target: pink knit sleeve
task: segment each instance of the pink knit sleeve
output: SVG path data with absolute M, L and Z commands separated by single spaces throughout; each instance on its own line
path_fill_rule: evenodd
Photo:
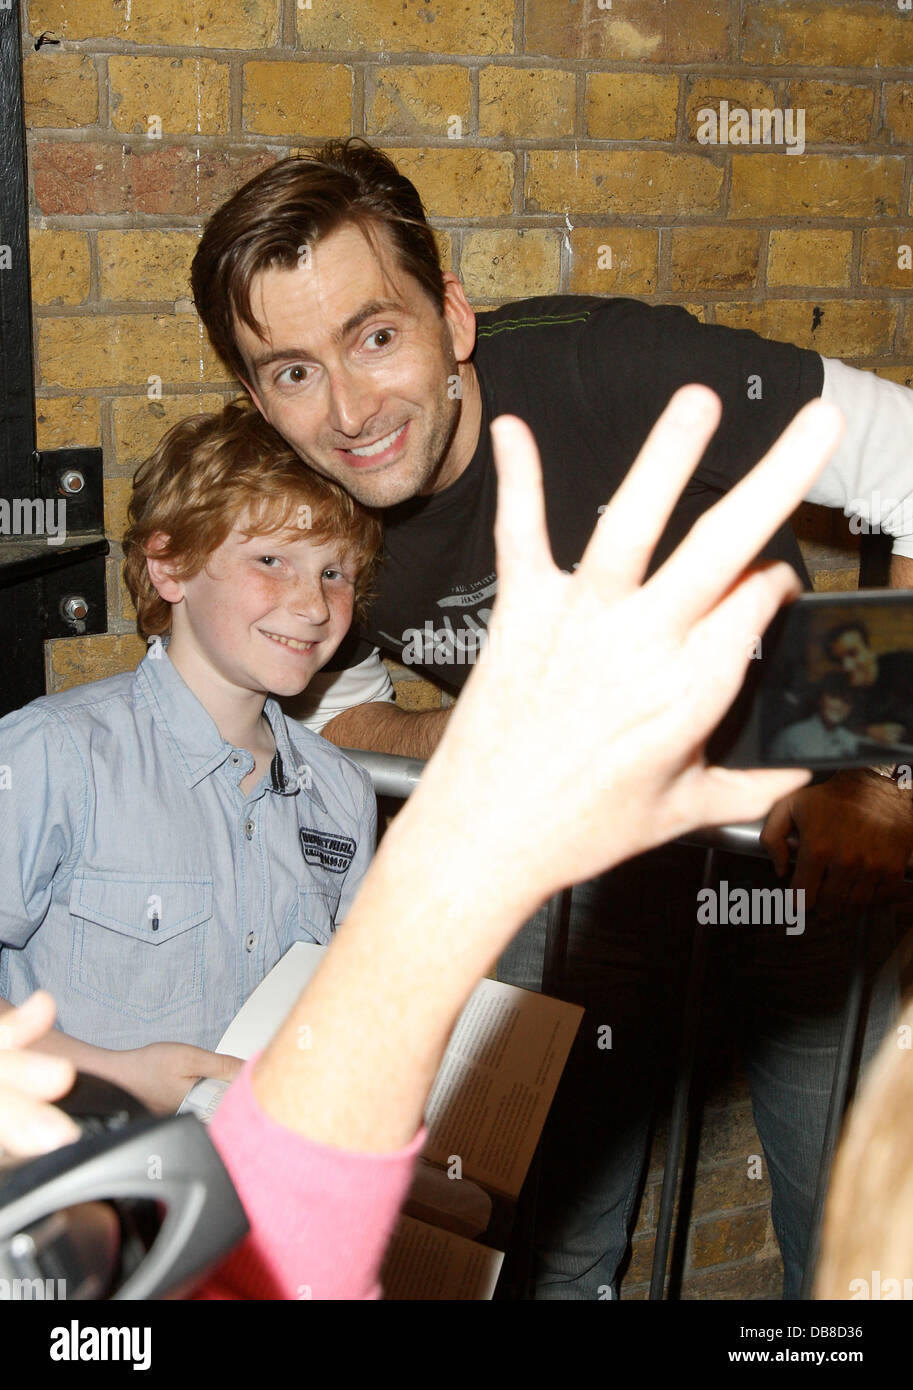
M 378 1271 L 392 1228 L 411 1181 L 414 1163 L 426 1136 L 423 1128 L 403 1151 L 379 1155 L 355 1153 L 315 1143 L 275 1122 L 261 1109 L 250 1084 L 256 1056 L 246 1063 L 216 1112 L 207 1130 L 229 1173 L 252 1227 L 247 1238 L 192 1295 L 198 1299 L 307 1299 L 356 1300 L 380 1297 Z

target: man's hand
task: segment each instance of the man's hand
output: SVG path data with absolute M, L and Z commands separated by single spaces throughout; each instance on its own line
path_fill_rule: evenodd
M 81 1132 L 75 1121 L 47 1102 L 61 1097 L 72 1088 L 76 1074 L 75 1066 L 68 1059 L 24 1050 L 33 1044 L 39 1044 L 51 1029 L 55 1015 L 54 1001 L 48 992 L 38 991 L 19 1007 L 6 1009 L 0 1015 L 0 1157 L 6 1154 L 19 1158 L 37 1156 L 79 1139 Z
M 117 1059 L 116 1068 L 108 1068 L 107 1075 L 134 1095 L 154 1113 L 167 1114 L 175 1112 L 191 1086 L 202 1077 L 232 1081 L 244 1064 L 241 1059 L 212 1052 L 190 1045 L 175 1043 L 155 1043 L 133 1050 L 109 1054 Z
M 780 878 L 786 874 L 789 862 L 788 835 L 798 833 L 799 851 L 791 888 L 804 891 L 806 910 L 816 906 L 825 916 L 859 911 L 873 900 L 897 896 L 913 847 L 913 802 L 908 791 L 899 789 L 888 779 L 864 769 L 843 771 L 820 785 L 792 793 L 772 808 L 760 836 Z

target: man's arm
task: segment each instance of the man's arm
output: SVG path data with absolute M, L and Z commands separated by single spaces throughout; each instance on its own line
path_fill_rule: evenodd
M 846 433 L 828 466 L 810 490 L 806 500 L 844 510 L 853 533 L 873 529 L 893 536 L 895 557 L 913 559 L 913 390 L 848 365 L 836 359 L 823 358 L 824 376 L 822 398 L 840 407 L 846 421 Z
M 913 559 L 896 553 L 892 556 L 890 574 L 890 587 L 894 589 L 913 589 Z
M 418 712 L 405 711 L 396 707 L 393 683 L 376 647 L 368 656 L 353 666 L 337 672 L 318 672 L 300 697 L 282 703 L 286 713 L 338 746 L 423 759 L 430 758 L 446 727 L 449 710 Z
M 444 733 L 451 711 L 447 709 L 419 712 L 404 711 L 389 703 L 369 703 L 346 710 L 326 724 L 321 731 L 324 737 L 338 746 L 400 755 L 425 760 L 431 756 Z

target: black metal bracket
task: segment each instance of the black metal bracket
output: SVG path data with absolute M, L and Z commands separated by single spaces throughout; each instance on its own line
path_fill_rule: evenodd
M 37 450 L 28 225 L 28 192 L 23 102 L 19 6 L 0 7 L 0 642 L 5 656 L 0 668 L 0 715 L 45 693 L 44 640 L 106 631 L 105 557 L 110 549 L 104 535 L 102 450 L 98 448 Z

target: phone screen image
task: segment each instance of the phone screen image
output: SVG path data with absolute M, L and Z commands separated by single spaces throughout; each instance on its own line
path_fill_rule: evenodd
M 742 692 L 708 747 L 710 758 L 729 766 L 794 766 L 820 769 L 913 762 L 913 601 L 906 593 L 877 590 L 845 594 L 805 594 L 780 612 L 761 639 Z

